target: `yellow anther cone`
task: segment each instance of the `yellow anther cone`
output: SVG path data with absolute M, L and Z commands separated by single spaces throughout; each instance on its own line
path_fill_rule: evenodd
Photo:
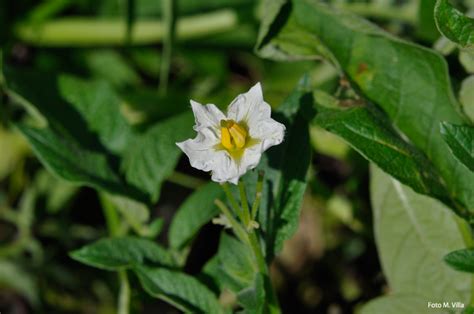
M 234 123 L 229 129 L 229 131 L 236 146 L 239 149 L 245 146 L 247 133 L 245 130 L 236 123 Z
M 240 149 L 244 147 L 246 143 L 247 131 L 237 123 L 233 120 L 221 121 L 221 142 L 222 146 L 228 150 Z
M 226 127 L 222 127 L 221 130 L 221 142 L 224 147 L 224 148 L 229 149 L 229 150 L 234 148 L 234 144 L 232 142 L 231 136 L 228 129 Z

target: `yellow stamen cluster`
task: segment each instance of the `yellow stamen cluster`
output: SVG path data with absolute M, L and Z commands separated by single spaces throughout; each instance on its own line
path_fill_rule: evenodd
M 221 120 L 221 143 L 224 148 L 231 151 L 241 149 L 245 146 L 247 139 L 247 132 L 245 128 L 233 120 Z

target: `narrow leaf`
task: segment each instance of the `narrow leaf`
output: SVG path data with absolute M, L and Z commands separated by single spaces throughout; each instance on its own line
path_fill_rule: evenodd
M 164 266 L 173 267 L 175 266 L 174 260 L 168 251 L 153 241 L 137 237 L 127 236 L 128 237 L 105 238 L 70 253 L 70 256 L 74 259 L 85 264 L 102 269 L 115 271 L 134 266 L 138 264 L 141 265 L 147 263 Z
M 450 205 L 449 195 L 437 171 L 423 153 L 402 139 L 400 135 L 390 126 L 390 122 L 379 112 L 368 104 L 355 104 L 349 107 L 343 107 L 338 100 L 319 91 L 314 93 L 316 101 L 321 103 L 331 101 L 335 103 L 334 108 L 328 108 L 326 104 L 318 106 L 318 112 L 314 122 L 331 132 L 336 134 L 347 140 L 349 144 L 366 158 L 376 164 L 382 169 L 403 183 L 409 186 L 419 193 L 435 196 Z
M 49 171 L 61 178 L 65 180 L 79 184 L 85 185 L 111 192 L 113 194 L 120 194 L 127 195 L 127 190 L 116 172 L 109 166 L 109 162 L 105 154 L 98 152 L 87 150 L 71 140 L 67 140 L 59 136 L 49 129 L 39 129 L 33 128 L 23 125 L 17 125 L 18 129 L 28 140 L 32 146 L 34 152 Z
M 444 257 L 444 261 L 450 266 L 454 269 L 465 272 L 474 273 L 474 249 L 464 249 L 451 252 Z
M 215 295 L 203 284 L 193 277 L 183 273 L 162 268 L 151 268 L 143 266 L 138 266 L 133 269 L 138 277 L 143 288 L 151 295 L 155 297 L 160 298 L 174 305 L 184 312 L 191 313 L 224 313 L 223 309 L 220 305 Z
M 170 226 L 169 235 L 170 246 L 179 249 L 184 247 L 198 232 L 201 227 L 208 222 L 220 212 L 214 204 L 214 200 L 222 197 L 223 193 L 222 189 L 218 184 L 210 183 L 195 191 L 192 195 L 188 197 L 178 210 L 175 215 Z
M 469 126 L 457 125 L 446 123 L 441 123 L 441 132 L 452 153 L 468 168 L 472 171 L 474 171 L 474 128 Z

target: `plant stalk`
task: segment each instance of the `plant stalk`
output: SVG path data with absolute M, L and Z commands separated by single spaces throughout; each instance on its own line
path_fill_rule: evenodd
M 100 19 L 81 17 L 69 17 L 44 22 L 40 24 L 28 22 L 18 25 L 14 30 L 17 37 L 27 43 L 36 46 L 58 47 L 75 46 L 74 47 L 124 45 L 127 34 L 127 26 L 124 19 Z M 228 31 L 235 28 L 238 23 L 237 13 L 227 8 L 209 13 L 180 18 L 176 25 L 176 40 L 192 39 Z M 148 45 L 162 42 L 165 36 L 165 26 L 162 21 L 152 20 L 137 20 L 134 24 L 131 34 L 130 45 Z
M 106 221 L 107 228 L 110 236 L 115 237 L 120 236 L 121 234 L 120 222 L 118 213 L 111 202 L 107 200 L 105 195 L 100 195 L 100 198 L 104 216 Z M 130 310 L 130 297 L 131 299 L 130 287 L 126 270 L 122 270 L 118 272 L 118 276 L 120 287 L 117 308 L 117 314 L 129 314 Z

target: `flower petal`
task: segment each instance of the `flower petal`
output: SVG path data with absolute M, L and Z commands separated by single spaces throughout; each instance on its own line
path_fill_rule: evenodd
M 239 168 L 237 164 L 231 156 L 225 151 L 221 150 L 216 152 L 212 171 L 212 175 L 211 179 L 216 182 L 222 183 L 225 182 L 230 182 L 237 185 L 239 179 L 242 174 L 239 172 Z
M 195 118 L 195 124 L 194 128 L 197 132 L 205 128 L 212 128 L 214 129 L 219 128 L 220 122 L 221 120 L 226 119 L 225 115 L 213 104 L 203 105 L 192 100 L 190 102 Z
M 286 129 L 284 125 L 278 122 L 273 119 L 269 118 L 264 120 L 258 121 L 254 121 L 257 122 L 249 126 L 249 135 L 253 138 L 261 140 L 260 146 L 261 150 L 259 151 L 262 153 L 270 147 L 276 145 L 280 144 L 284 138 L 284 134 Z
M 191 166 L 200 170 L 206 171 L 210 171 L 214 168 L 215 158 L 215 151 L 214 147 L 218 142 L 218 140 L 213 132 L 208 128 L 200 131 L 196 137 L 196 138 L 187 140 L 176 144 L 188 157 L 190 162 Z
M 246 93 L 238 95 L 229 106 L 227 113 L 228 118 L 234 120 L 238 122 L 245 121 L 248 125 L 252 124 L 256 121 L 270 118 L 271 114 L 271 109 L 270 105 L 266 103 L 263 99 L 261 84 L 257 83 Z
M 259 163 L 262 155 L 261 146 L 261 144 L 251 147 L 246 149 L 243 156 L 242 157 L 239 164 L 239 177 L 243 175 L 248 171 L 255 168 Z

